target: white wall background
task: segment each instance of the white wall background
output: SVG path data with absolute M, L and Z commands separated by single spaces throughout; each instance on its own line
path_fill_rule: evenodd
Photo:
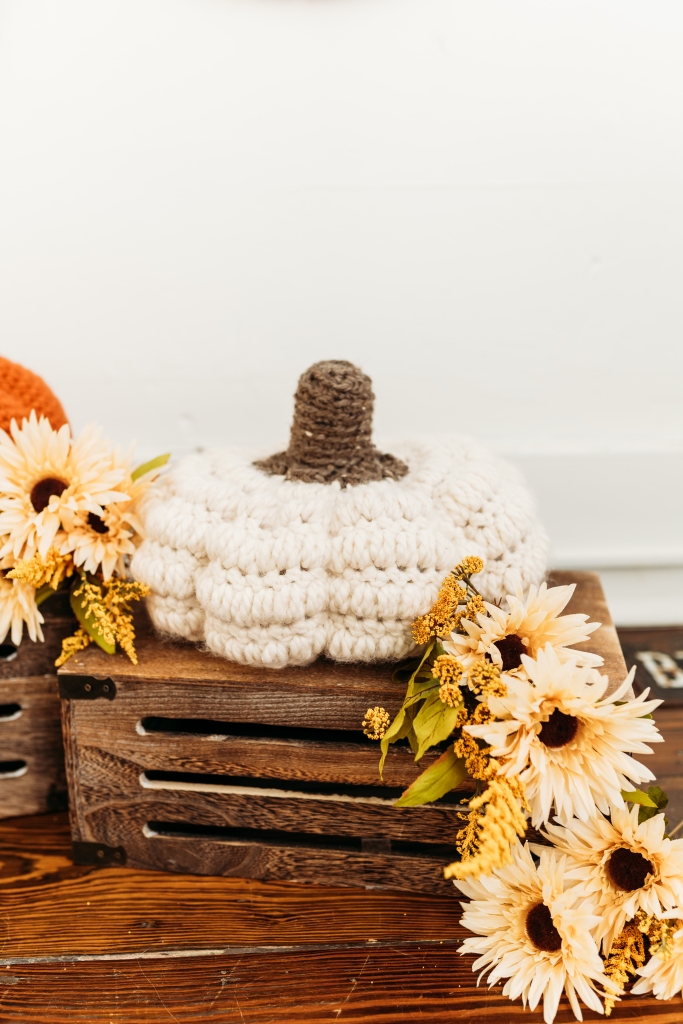
M 347 358 L 360 363 L 375 380 L 379 436 L 457 430 L 476 435 L 520 463 L 535 490 L 554 545 L 555 565 L 604 568 L 615 611 L 621 622 L 683 621 L 683 132 L 683 6 L 676 0 L 515 0 L 116 0 L 0 0 L 0 352 L 41 372 L 62 398 L 76 428 L 97 418 L 117 440 L 137 439 L 143 453 L 221 443 L 260 443 L 275 448 L 286 436 L 297 375 L 317 358 Z

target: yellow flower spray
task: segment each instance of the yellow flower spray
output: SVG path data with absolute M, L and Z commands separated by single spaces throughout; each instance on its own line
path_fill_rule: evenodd
M 130 602 L 149 596 L 150 588 L 144 584 L 113 578 L 107 581 L 90 579 L 82 574 L 80 586 L 71 594 L 73 599 L 80 599 L 80 608 L 87 625 L 80 627 L 73 636 L 63 641 L 62 651 L 55 663 L 59 668 L 74 654 L 88 646 L 92 641 L 100 639 L 107 645 L 113 647 L 118 643 L 134 665 L 138 663 L 134 644 L 135 631 Z

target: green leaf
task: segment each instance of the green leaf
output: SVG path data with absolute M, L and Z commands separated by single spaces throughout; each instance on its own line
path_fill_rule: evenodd
M 413 683 L 413 695 L 405 700 L 401 710 L 404 714 L 403 721 L 398 734 L 392 737 L 390 742 L 396 742 L 402 739 L 407 738 L 413 753 L 417 755 L 419 743 L 414 731 L 413 725 L 415 717 L 418 711 L 418 704 L 424 701 L 426 696 L 433 690 L 438 690 L 439 685 L 430 674 L 430 679 L 415 679 Z M 380 766 L 380 776 L 384 763 L 384 754 Z
M 427 664 L 428 672 L 428 678 L 417 683 L 418 695 L 414 694 L 416 679 L 431 654 L 434 647 L 434 639 L 427 646 L 420 659 L 413 662 L 415 666 L 408 680 L 406 694 L 403 704 L 381 740 L 381 755 L 379 765 L 379 773 L 381 779 L 384 765 L 390 744 L 407 737 L 411 744 L 411 748 L 415 751 L 411 737 L 412 729 L 413 715 L 408 712 L 415 702 L 412 697 L 416 696 L 419 700 L 422 691 L 430 682 L 434 686 L 434 680 L 431 674 L 431 669 Z M 399 666 L 394 675 L 403 670 Z
M 648 788 L 647 795 L 656 805 L 658 809 L 662 810 L 668 805 L 668 795 L 658 786 L 653 786 Z
M 415 705 L 419 702 L 424 700 L 431 695 L 437 693 L 440 687 L 439 682 L 432 677 L 428 679 L 416 679 L 413 684 L 413 692 L 411 697 L 405 699 L 403 706 L 406 709 Z
M 131 479 L 133 482 L 150 472 L 165 465 L 170 458 L 170 453 L 166 453 L 155 458 L 137 467 L 131 474 Z
M 407 686 L 412 678 L 420 668 L 423 660 L 422 656 L 414 658 L 407 659 L 399 663 L 394 670 L 392 674 L 392 681 L 398 684 L 403 684 Z
M 430 690 L 413 722 L 413 729 L 418 741 L 418 749 L 414 757 L 417 762 L 429 748 L 441 742 L 449 737 L 455 729 L 460 707 L 452 707 L 440 700 L 438 686 Z
M 623 799 L 631 803 L 636 803 L 648 808 L 653 808 L 657 809 L 657 804 L 648 794 L 638 789 L 630 792 L 626 791 L 622 791 L 621 794 Z
M 36 590 L 35 597 L 36 606 L 39 607 L 46 600 L 57 592 L 50 584 L 45 584 Z
M 467 775 L 465 759 L 456 756 L 452 746 L 438 758 L 424 771 L 415 780 L 395 803 L 395 807 L 404 807 L 417 806 L 437 800 L 458 786 Z
M 102 650 L 109 654 L 115 654 L 115 645 L 107 643 L 102 636 L 97 627 L 96 620 L 92 614 L 86 615 L 84 607 L 84 599 L 83 595 L 76 595 L 75 591 L 81 586 L 82 580 L 78 578 L 71 587 L 70 600 L 70 605 L 79 623 Z
M 419 747 L 419 742 L 415 734 L 412 724 L 413 720 L 411 718 L 411 727 L 407 734 L 407 738 L 412 751 L 413 755 L 417 755 Z M 413 718 L 414 716 L 414 710 L 413 712 Z
M 668 797 L 664 791 L 658 786 L 653 786 L 648 789 L 647 794 L 651 801 L 655 803 L 656 807 L 645 806 L 641 806 L 639 810 L 638 819 L 639 824 L 651 818 L 664 809 L 668 803 Z M 668 824 L 666 817 L 664 822 Z
M 407 708 L 403 707 L 399 712 L 396 718 L 383 738 L 382 743 L 386 740 L 386 747 L 382 746 L 382 751 L 379 768 L 381 778 L 386 756 L 388 753 L 388 747 L 390 743 L 394 743 L 407 738 L 412 750 L 416 750 L 416 739 L 413 732 L 413 721 L 416 711 L 415 705 Z M 388 733 L 392 733 L 391 734 L 387 740 Z

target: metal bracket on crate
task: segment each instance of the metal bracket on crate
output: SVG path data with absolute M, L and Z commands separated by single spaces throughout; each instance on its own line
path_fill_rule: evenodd
M 124 847 L 111 847 L 101 843 L 77 841 L 73 841 L 72 846 L 73 860 L 76 865 L 97 865 L 101 866 L 122 865 L 126 863 L 126 851 Z
M 116 694 L 116 685 L 111 678 L 99 679 L 87 676 L 66 676 L 59 676 L 59 692 L 60 698 L 68 700 L 94 700 L 100 698 L 114 701 Z

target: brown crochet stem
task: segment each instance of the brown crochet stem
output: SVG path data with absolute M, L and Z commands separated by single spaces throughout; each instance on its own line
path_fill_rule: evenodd
M 342 487 L 388 478 L 398 480 L 408 472 L 408 467 L 393 455 L 378 452 L 372 441 L 372 418 L 374 402 L 371 380 L 350 362 L 332 360 L 315 363 L 300 377 L 295 397 L 295 409 L 288 450 L 253 463 L 267 473 L 305 482 L 331 483 L 338 480 Z

